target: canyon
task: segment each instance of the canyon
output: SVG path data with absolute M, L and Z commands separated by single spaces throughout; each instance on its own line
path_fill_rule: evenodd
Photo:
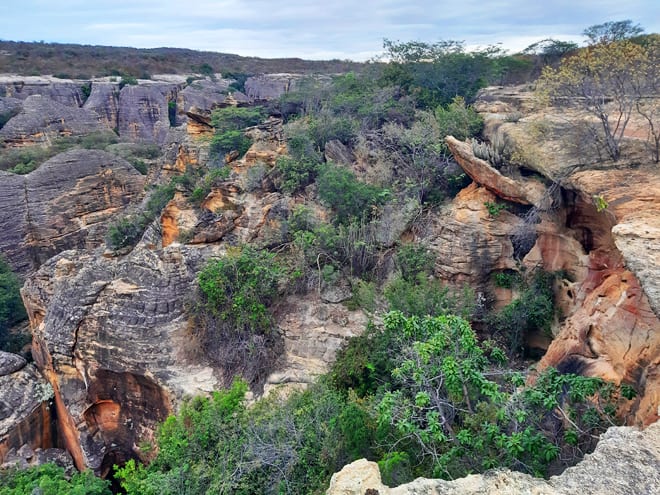
M 19 149 L 62 137 L 114 131 L 122 140 L 155 143 L 165 151 L 146 175 L 141 175 L 126 159 L 106 151 L 75 149 L 56 155 L 26 176 L 0 171 L 0 251 L 25 281 L 21 294 L 29 317 L 34 363 L 0 352 L 0 462 L 16 458 L 24 444 L 32 450 L 60 447 L 69 453 L 76 467 L 106 476 L 113 466 L 134 458 L 149 462 L 156 427 L 186 398 L 227 386 L 221 364 L 200 352 L 188 315 L 199 271 L 206 262 L 242 242 L 272 248 L 284 243 L 285 225 L 298 200 L 275 190 L 258 168 L 269 170 L 286 151 L 281 118 L 274 116 L 246 131 L 254 141 L 245 155 L 230 160 L 231 178 L 210 189 L 197 208 L 179 189 L 134 248 L 110 251 L 104 241 L 113 220 L 144 205 L 148 184 L 161 183 L 207 164 L 212 110 L 230 105 L 246 105 L 273 99 L 294 88 L 301 77 L 288 73 L 248 78 L 244 92 L 229 90 L 229 80 L 206 79 L 188 84 L 182 76 L 163 77 L 124 86 L 109 80 L 91 81 L 86 100 L 81 89 L 87 81 L 62 82 L 46 78 L 0 77 L 0 107 L 16 113 L 0 130 L 5 147 Z M 561 274 L 553 286 L 558 310 L 550 334 L 528 334 L 526 346 L 542 356 L 537 371 L 550 366 L 631 385 L 638 395 L 618 413 L 632 426 L 649 427 L 641 434 L 628 429 L 611 429 L 590 459 L 546 483 L 508 472 L 465 481 L 475 486 L 460 493 L 486 493 L 480 487 L 516 483 L 519 489 L 564 493 L 583 476 L 594 477 L 610 458 L 634 444 L 639 448 L 612 476 L 624 476 L 625 466 L 641 465 L 639 474 L 625 473 L 627 479 L 658 480 L 657 423 L 660 404 L 660 179 L 656 165 L 640 159 L 625 163 L 576 163 L 556 132 L 539 132 L 561 121 L 551 110 L 535 107 L 525 87 L 484 89 L 475 104 L 485 121 L 485 137 L 506 140 L 526 159 L 516 174 L 508 177 L 474 154 L 471 144 L 447 136 L 446 145 L 472 182 L 412 232 L 419 204 L 385 212 L 387 228 L 377 235 L 379 246 L 390 247 L 405 236 L 428 246 L 436 258 L 433 276 L 452 287 L 472 286 L 481 304 L 502 307 L 514 298 L 513 290 L 496 286 L 493 276 L 538 268 Z M 303 295 L 289 295 L 278 302 L 274 310 L 282 350 L 275 366 L 252 396 L 305 387 L 328 368 L 345 341 L 364 332 L 369 316 L 342 303 L 352 295 L 341 282 L 320 284 Z M 372 464 L 346 468 L 369 472 L 338 475 L 328 493 L 408 493 L 449 493 L 455 485 L 420 480 L 417 487 L 385 488 Z M 359 159 L 337 141 L 324 151 L 332 160 L 360 167 Z M 486 205 L 500 201 L 516 204 L 494 216 Z M 515 112 L 523 116 L 516 121 L 507 117 Z M 360 476 L 374 480 L 368 487 Z M 603 198 L 605 209 L 594 198 Z

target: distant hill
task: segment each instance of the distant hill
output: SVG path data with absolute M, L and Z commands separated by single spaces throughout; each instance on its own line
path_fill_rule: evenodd
M 152 74 L 172 73 L 176 74 L 207 73 L 213 72 L 239 74 L 275 73 L 281 72 L 296 73 L 339 73 L 359 70 L 364 64 L 348 61 L 335 60 L 323 61 L 312 61 L 295 58 L 267 59 L 222 53 L 198 51 L 188 49 L 170 48 L 139 49 L 135 48 L 32 42 L 0 41 L 0 73 L 11 73 L 28 76 L 50 74 L 64 78 L 87 79 L 94 77 L 127 75 L 139 78 L 148 78 Z

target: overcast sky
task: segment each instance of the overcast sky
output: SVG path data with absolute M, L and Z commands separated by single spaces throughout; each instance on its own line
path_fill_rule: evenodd
M 468 46 L 500 43 L 511 51 L 519 50 L 538 40 L 549 37 L 565 40 L 581 41 L 580 32 L 587 26 L 613 20 L 631 19 L 645 28 L 647 32 L 660 32 L 660 0 L 452 0 L 307 0 L 3 0 L 0 18 L 0 40 L 61 42 L 150 48 L 164 46 L 215 51 L 262 57 L 300 57 L 310 59 L 342 59 L 365 60 L 381 52 L 383 38 L 403 41 L 416 40 L 433 42 L 442 39 L 464 40 Z

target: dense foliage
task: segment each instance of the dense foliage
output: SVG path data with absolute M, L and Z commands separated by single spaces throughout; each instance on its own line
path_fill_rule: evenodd
M 245 153 L 249 147 L 251 143 L 250 139 L 244 135 L 244 128 L 254 125 L 260 122 L 263 117 L 263 109 L 260 107 L 235 107 L 231 106 L 214 110 L 212 114 L 212 124 L 216 133 L 212 136 L 210 150 L 212 154 L 222 156 L 233 151 L 238 152 L 240 156 Z
M 30 494 L 51 495 L 111 495 L 109 482 L 96 477 L 91 471 L 76 473 L 71 476 L 66 475 L 64 469 L 53 464 L 45 464 L 40 466 L 22 470 L 16 469 L 0 470 L 0 495 L 23 495 Z
M 489 342 L 479 343 L 468 322 L 459 316 L 407 317 L 399 312 L 386 313 L 382 327 L 370 327 L 364 335 L 352 340 L 340 354 L 330 374 L 304 392 L 294 393 L 286 398 L 274 395 L 247 409 L 245 402 L 246 383 L 237 380 L 228 391 L 215 392 L 211 398 L 195 398 L 184 405 L 178 414 L 167 419 L 158 433 L 158 456 L 147 468 L 131 462 L 116 472 L 127 494 L 230 493 L 254 494 L 273 493 L 322 493 L 331 474 L 348 462 L 364 456 L 379 462 L 387 483 L 399 483 L 420 475 L 451 478 L 501 465 L 540 475 L 572 463 L 593 446 L 595 435 L 612 423 L 618 392 L 616 387 L 598 379 L 560 374 L 551 368 L 538 376 L 535 385 L 519 388 L 524 378 L 503 368 L 505 354 Z
M 19 343 L 10 335 L 9 330 L 13 325 L 27 318 L 27 317 L 20 294 L 20 289 L 22 284 L 17 275 L 13 273 L 9 265 L 0 257 L 0 350 L 9 351 L 18 351 L 17 346 Z

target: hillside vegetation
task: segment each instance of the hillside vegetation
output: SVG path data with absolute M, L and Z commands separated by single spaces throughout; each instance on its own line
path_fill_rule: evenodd
M 361 456 L 378 462 L 386 484 L 396 485 L 421 476 L 451 479 L 501 466 L 543 477 L 558 473 L 592 451 L 601 433 L 620 420 L 616 413 L 637 395 L 631 386 L 548 368 L 531 379 L 525 336 L 534 332 L 547 334 L 559 311 L 552 287 L 563 274 L 522 268 L 523 253 L 516 253 L 519 269 L 496 272 L 494 287 L 512 289 L 512 300 L 499 309 L 483 302 L 471 287 L 446 286 L 434 273 L 436 258 L 429 246 L 416 242 L 427 218 L 442 214 L 453 197 L 471 181 L 455 162 L 443 138 L 448 135 L 473 142 L 494 165 L 504 171 L 513 158 L 494 143 L 479 143 L 484 122 L 471 105 L 485 85 L 527 81 L 542 72 L 543 99 L 558 104 L 576 103 L 572 90 L 581 82 L 590 88 L 613 72 L 601 69 L 637 61 L 634 82 L 639 82 L 638 112 L 650 116 L 649 151 L 657 159 L 657 108 L 650 102 L 658 53 L 653 37 L 635 41 L 606 25 L 589 28 L 594 44 L 585 50 L 552 42 L 513 57 L 492 49 L 468 53 L 461 43 L 385 43 L 389 63 L 362 67 L 330 63 L 322 70 L 361 69 L 334 76 L 330 85 L 318 86 L 312 78 L 267 107 L 222 107 L 213 111 L 209 163 L 153 188 L 141 211 L 116 220 L 107 237 L 108 248 L 120 252 L 138 244 L 144 231 L 178 192 L 198 214 L 223 216 L 223 211 L 200 213 L 202 203 L 214 188 L 277 193 L 295 204 L 274 236 L 246 244 L 231 241 L 224 255 L 208 260 L 197 274 L 197 289 L 188 308 L 191 336 L 208 361 L 224 367 L 228 389 L 189 399 L 160 426 L 155 443 L 139 447 L 153 461 L 143 465 L 137 457 L 113 469 L 116 480 L 127 495 L 323 493 L 332 474 Z M 283 350 L 274 310 L 284 297 L 342 285 L 349 285 L 351 296 L 343 304 L 364 311 L 370 321 L 362 335 L 349 339 L 329 371 L 305 391 L 276 393 L 250 404 L 248 390 L 258 391 Z M 265 70 L 257 59 L 195 57 L 187 51 L 127 51 L 129 64 L 116 69 L 129 74 L 184 71 L 206 64 L 221 72 L 223 62 L 242 72 Z M 286 151 L 272 166 L 257 162 L 242 178 L 231 164 L 232 154 L 244 154 L 252 143 L 245 130 L 270 114 L 282 119 Z M 620 144 L 607 119 L 596 121 L 592 135 L 596 145 Z M 524 219 L 531 207 L 498 202 L 485 204 L 492 220 L 506 209 Z M 92 64 L 95 47 L 70 48 L 84 58 L 80 71 L 115 71 L 114 67 Z M 46 64 L 49 44 L 24 46 L 26 65 L 31 56 Z M 282 70 L 313 70 L 311 65 L 269 61 Z M 614 86 L 603 84 L 600 99 L 611 98 Z M 614 161 L 621 157 L 619 147 L 604 153 Z M 19 474 L 9 473 L 6 482 L 18 485 Z M 596 103 L 583 109 L 599 115 Z M 185 245 L 195 232 L 178 238 Z M 579 71 L 581 60 L 591 71 Z

